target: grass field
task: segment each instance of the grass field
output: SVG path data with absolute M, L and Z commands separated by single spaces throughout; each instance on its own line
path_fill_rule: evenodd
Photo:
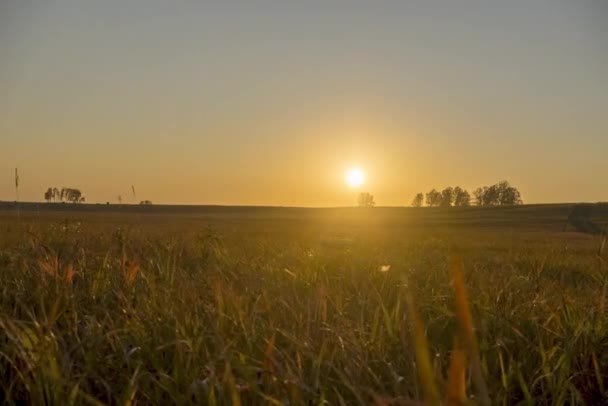
M 420 345 L 407 298 L 411 299 L 422 322 L 434 382 L 443 400 L 454 341 L 459 327 L 448 264 L 457 257 L 462 260 L 483 378 L 493 404 L 602 404 L 608 396 L 608 247 L 602 234 L 581 231 L 606 229 L 608 205 L 592 205 L 577 211 L 573 205 L 522 206 L 502 208 L 407 209 L 403 208 L 335 209 L 257 208 L 22 204 L 18 220 L 14 204 L 5 203 L 0 205 L 0 397 L 2 403 L 66 404 L 403 404 L 425 398 L 428 387 L 421 379 Z M 467 368 L 466 391 L 470 403 L 480 400 L 472 368 Z

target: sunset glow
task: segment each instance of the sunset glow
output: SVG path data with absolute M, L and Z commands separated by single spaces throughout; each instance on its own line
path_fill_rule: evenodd
M 361 169 L 357 168 L 352 168 L 347 171 L 345 175 L 345 181 L 348 186 L 352 188 L 357 188 L 361 186 L 365 183 L 365 173 Z
M 148 199 L 156 204 L 339 207 L 353 205 L 353 191 L 373 193 L 378 205 L 407 206 L 416 193 L 453 185 L 470 191 L 505 178 L 519 187 L 527 203 L 608 200 L 608 178 L 596 175 L 608 172 L 608 126 L 604 111 L 608 101 L 608 39 L 606 28 L 607 2 L 575 2 L 543 0 L 499 7 L 485 2 L 395 2 L 381 3 L 357 1 L 347 6 L 341 2 L 236 2 L 170 2 L 151 0 L 89 2 L 1 0 L 0 5 L 0 84 L 0 201 L 15 201 L 14 170 L 20 168 L 19 199 L 41 203 L 49 186 L 81 189 L 87 203 L 117 203 L 119 194 L 129 204 Z

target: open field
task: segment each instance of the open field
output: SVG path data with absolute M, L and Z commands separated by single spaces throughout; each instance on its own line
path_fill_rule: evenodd
M 483 208 L 417 209 L 406 208 L 332 209 L 21 204 L 19 220 L 13 203 L 0 203 L 0 391 L 3 403 L 103 404 L 323 404 L 398 404 L 423 397 L 406 299 L 410 294 L 424 324 L 436 383 L 442 393 L 457 329 L 453 292 L 448 271 L 450 258 L 461 258 L 475 326 L 483 374 L 493 404 L 599 404 L 608 397 L 608 247 L 602 232 L 608 223 L 608 205 L 535 205 Z M 478 390 L 467 373 L 467 392 L 473 399 Z

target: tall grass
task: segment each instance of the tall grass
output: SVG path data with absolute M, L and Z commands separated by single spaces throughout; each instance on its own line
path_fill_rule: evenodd
M 227 227 L 194 235 L 122 229 L 112 231 L 95 225 L 61 223 L 32 227 L 19 238 L 8 234 L 0 241 L 0 389 L 2 403 L 67 404 L 411 404 L 420 400 L 430 404 L 514 404 L 520 402 L 542 404 L 596 404 L 606 397 L 608 366 L 608 326 L 605 297 L 608 280 L 606 262 L 594 241 L 574 242 L 538 237 L 532 246 L 527 236 L 489 239 L 476 236 L 424 236 L 408 240 L 351 237 L 345 242 L 251 234 L 244 237 Z M 450 251 L 454 243 L 460 244 L 458 257 Z

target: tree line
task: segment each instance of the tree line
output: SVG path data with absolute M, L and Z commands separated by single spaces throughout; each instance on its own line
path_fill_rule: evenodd
M 448 187 L 441 191 L 434 189 L 423 195 L 423 193 L 418 193 L 415 197 L 412 203 L 412 206 L 417 207 L 421 207 L 426 200 L 426 205 L 430 207 L 443 207 L 460 206 L 458 207 L 470 206 L 471 198 L 469 192 L 457 186 L 458 187 Z
M 424 202 L 428 207 L 465 207 L 469 206 L 473 203 L 480 206 L 518 205 L 523 203 L 520 192 L 506 181 L 502 181 L 494 185 L 479 187 L 473 192 L 473 196 L 466 190 L 459 187 L 448 187 L 440 191 L 433 189 L 426 194 L 420 193 L 416 194 L 411 204 L 414 207 L 422 207 Z
M 82 203 L 86 201 L 83 195 L 82 197 L 82 193 L 79 189 L 71 188 L 65 188 L 65 187 L 61 189 L 49 187 L 45 193 L 44 196 L 45 201 L 50 202 L 63 202 Z

